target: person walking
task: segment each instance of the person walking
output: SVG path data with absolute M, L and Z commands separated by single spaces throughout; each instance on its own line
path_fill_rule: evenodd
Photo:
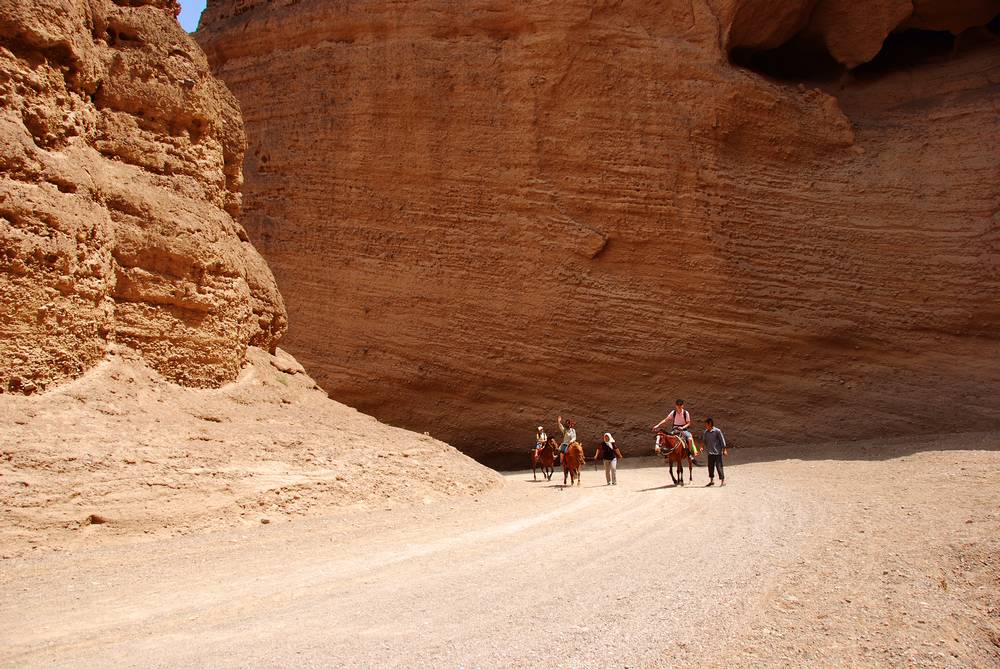
M 712 417 L 705 417 L 705 431 L 703 437 L 703 441 L 708 460 L 708 471 L 710 480 L 706 487 L 714 485 L 714 474 L 717 469 L 721 486 L 725 486 L 725 478 L 723 466 L 723 457 L 727 452 L 727 448 L 724 436 L 721 430 L 714 425 L 714 421 Z
M 617 480 L 616 476 L 618 460 L 623 457 L 620 450 L 615 444 L 616 443 L 611 433 L 605 432 L 603 436 L 603 440 L 595 454 L 594 459 L 602 459 L 604 463 L 604 467 L 607 483 L 607 485 L 617 485 Z

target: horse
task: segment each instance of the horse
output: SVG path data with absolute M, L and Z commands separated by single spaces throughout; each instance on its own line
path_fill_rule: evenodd
M 674 485 L 684 486 L 683 471 L 683 461 L 687 460 L 689 472 L 689 481 L 693 481 L 693 464 L 691 455 L 683 437 L 662 432 L 657 432 L 655 452 L 663 455 L 668 464 L 668 470 Z M 676 465 L 677 476 L 675 479 L 674 470 Z
M 531 455 L 533 475 L 533 479 L 537 480 L 536 468 L 540 467 L 542 469 L 543 477 L 546 481 L 550 481 L 554 473 L 554 468 L 556 449 L 555 444 L 550 442 L 544 444 L 541 449 L 533 449 Z
M 581 476 L 581 469 L 585 458 L 583 446 L 578 442 L 575 441 L 568 445 L 567 451 L 561 457 L 564 476 L 564 486 L 570 481 L 571 486 L 574 482 L 578 485 L 582 485 Z

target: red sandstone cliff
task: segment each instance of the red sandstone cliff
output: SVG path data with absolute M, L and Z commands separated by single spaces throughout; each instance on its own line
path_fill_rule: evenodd
M 203 52 L 176 22 L 176 0 L 0 0 L 0 324 L 0 391 L 31 392 L 79 375 L 102 359 L 109 344 L 123 344 L 141 352 L 147 362 L 170 379 L 186 385 L 213 386 L 234 379 L 249 343 L 271 349 L 285 329 L 285 309 L 271 273 L 233 216 L 238 215 L 245 135 L 235 99 L 210 73 Z
M 330 399 L 276 343 L 285 328 L 285 310 L 272 275 L 237 221 L 245 140 L 239 111 L 230 93 L 210 73 L 203 53 L 177 23 L 175 0 L 0 0 L 0 445 L 0 558 L 47 546 L 69 546 L 237 523 L 252 524 L 375 506 L 425 504 L 498 486 L 499 476 L 433 438 L 391 428 Z
M 490 462 L 520 462 L 534 425 L 560 412 L 577 417 L 587 442 L 605 428 L 618 432 L 627 451 L 648 449 L 646 429 L 680 394 L 696 416 L 713 413 L 735 442 L 804 441 L 876 430 L 891 435 L 1000 425 L 1000 302 L 1000 159 L 993 145 L 1000 134 L 1000 47 L 987 22 L 1000 11 L 997 2 L 878 2 L 729 0 L 641 2 L 365 1 L 354 2 L 210 0 L 198 36 L 214 69 L 237 95 L 247 124 L 243 223 L 274 271 L 289 307 L 288 346 L 333 394 L 384 419 L 439 436 Z

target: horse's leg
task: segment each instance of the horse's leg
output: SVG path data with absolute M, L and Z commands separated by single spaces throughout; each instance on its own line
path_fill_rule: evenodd
M 693 481 L 693 459 L 689 457 L 688 461 L 689 473 L 689 481 Z

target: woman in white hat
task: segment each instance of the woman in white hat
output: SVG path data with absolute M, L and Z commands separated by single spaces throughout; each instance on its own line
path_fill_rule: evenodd
M 623 457 L 619 448 L 615 445 L 615 441 L 611 434 L 607 432 L 603 436 L 603 440 L 599 448 L 594 457 L 595 460 L 599 458 L 604 461 L 604 467 L 607 483 L 607 485 L 617 485 L 616 475 L 618 459 Z
M 539 425 L 537 428 L 536 435 L 535 449 L 538 450 L 544 447 L 548 440 L 548 437 L 545 431 L 543 426 Z

